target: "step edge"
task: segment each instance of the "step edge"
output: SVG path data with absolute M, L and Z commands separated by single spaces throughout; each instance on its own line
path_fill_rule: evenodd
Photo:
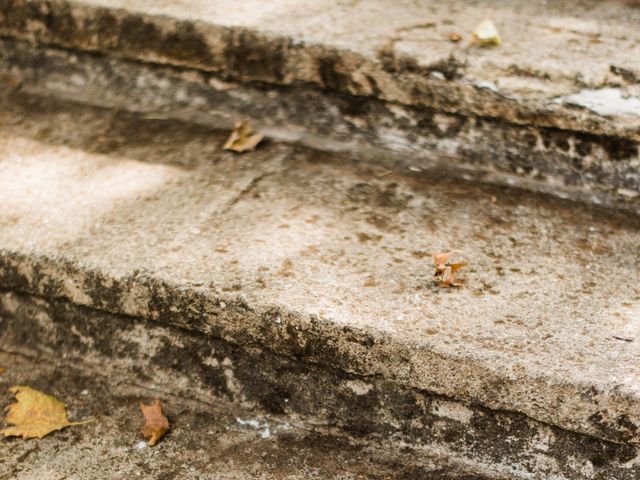
M 270 351 L 361 376 L 381 376 L 405 386 L 443 395 L 464 403 L 477 404 L 490 409 L 521 413 L 535 420 L 567 430 L 616 443 L 640 446 L 640 437 L 636 425 L 640 425 L 640 395 L 621 391 L 615 384 L 582 384 L 576 379 L 554 378 L 547 372 L 524 371 L 520 376 L 509 377 L 507 372 L 495 370 L 480 361 L 429 349 L 428 345 L 409 345 L 370 329 L 340 329 L 337 322 L 288 309 L 284 306 L 262 304 L 258 301 L 223 295 L 208 288 L 169 282 L 148 272 L 137 272 L 125 276 L 101 271 L 91 265 L 74 263 L 63 256 L 51 256 L 0 249 L 0 288 L 26 293 L 48 299 L 65 299 L 75 304 L 112 313 L 148 319 L 218 337 L 231 343 L 257 345 Z M 290 329 L 306 332 L 305 345 L 290 341 Z M 585 398 L 585 393 L 594 390 L 600 394 L 596 400 Z M 599 402 L 606 405 L 607 411 L 600 411 Z M 328 340 L 335 343 L 329 349 L 325 348 Z M 308 348 L 309 342 L 315 342 L 316 347 Z M 104 296 L 105 288 L 111 293 Z
M 207 72 L 221 73 L 233 80 L 264 83 L 282 86 L 311 85 L 317 88 L 359 96 L 372 97 L 405 105 L 433 108 L 440 111 L 493 118 L 519 125 L 532 125 L 634 140 L 640 140 L 640 116 L 603 116 L 584 108 L 558 103 L 557 99 L 541 101 L 512 98 L 493 91 L 480 84 L 466 81 L 432 79 L 421 73 L 402 72 L 398 74 L 386 71 L 380 60 L 330 45 L 315 44 L 248 28 L 207 23 L 200 20 L 185 20 L 133 10 L 98 6 L 78 0 L 48 2 L 28 0 L 17 6 L 11 0 L 0 6 L 0 35 L 38 43 L 165 65 L 186 67 Z M 163 40 L 176 33 L 178 26 L 199 42 L 200 57 L 188 58 L 179 54 L 170 55 L 163 48 Z M 157 42 L 132 48 L 119 39 L 125 28 L 130 29 L 136 25 L 152 29 L 159 38 Z M 255 70 L 255 65 L 242 65 L 230 57 L 247 50 L 257 57 L 255 64 L 272 59 L 277 68 Z M 423 91 L 425 95 L 412 95 L 411 91 Z M 331 80 L 337 76 L 341 81 Z

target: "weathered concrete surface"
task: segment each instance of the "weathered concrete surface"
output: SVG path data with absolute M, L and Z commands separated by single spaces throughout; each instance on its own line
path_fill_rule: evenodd
M 4 0 L 0 6 L 0 31 L 7 35 L 86 50 L 107 52 L 131 58 L 221 72 L 235 79 L 286 85 L 308 83 L 348 93 L 478 115 L 503 118 L 513 122 L 543 125 L 639 138 L 640 112 L 603 117 L 592 111 L 570 109 L 555 101 L 585 89 L 608 87 L 631 88 L 629 93 L 636 96 L 640 71 L 640 34 L 636 28 L 640 18 L 640 9 L 628 2 L 591 2 L 577 9 L 575 2 L 540 3 L 520 0 L 505 5 L 502 1 L 483 2 L 481 6 L 472 1 L 456 2 L 376 0 L 350 3 L 337 0 L 322 2 L 283 0 L 266 5 L 260 0 L 231 1 L 210 3 L 204 0 L 174 1 L 77 0 L 52 2 Z M 464 49 L 475 24 L 487 17 L 492 18 L 502 33 L 505 45 L 497 49 Z M 446 34 L 455 30 L 466 37 L 460 46 L 449 41 Z
M 380 171 L 378 167 L 341 157 L 280 144 L 266 144 L 254 153 L 239 157 L 219 150 L 225 135 L 203 127 L 69 105 L 63 108 L 17 98 L 4 102 L 0 119 L 0 248 L 0 286 L 49 298 L 65 297 L 76 304 L 158 321 L 209 334 L 237 345 L 255 345 L 276 353 L 363 376 L 379 376 L 402 385 L 494 409 L 513 411 L 565 429 L 625 444 L 638 444 L 640 419 L 639 230 L 637 217 L 503 189 L 473 187 L 432 171 L 412 177 Z M 465 286 L 451 291 L 434 285 L 429 254 L 453 248 L 463 249 L 470 265 Z
M 509 184 L 512 176 L 518 183 L 549 191 L 576 190 L 574 195 L 591 201 L 640 208 L 640 108 L 640 32 L 640 9 L 635 3 L 618 1 L 560 2 L 543 3 L 525 1 L 455 2 L 377 0 L 365 2 L 272 2 L 267 6 L 256 0 L 208 4 L 203 1 L 27 1 L 5 0 L 0 3 L 0 33 L 18 40 L 33 41 L 63 49 L 189 69 L 193 82 L 177 90 L 178 97 L 163 109 L 172 116 L 177 108 L 194 107 L 203 116 L 230 112 L 237 105 L 236 116 L 256 105 L 251 117 L 265 122 L 264 127 L 299 131 L 292 136 L 316 136 L 318 128 L 311 116 L 301 118 L 300 96 L 333 121 L 320 125 L 330 132 L 325 146 L 336 141 L 329 124 L 354 137 L 352 144 L 364 143 L 389 149 L 449 156 L 452 164 Z M 158 85 L 123 68 L 94 72 L 84 63 L 85 70 L 61 82 L 49 76 L 49 66 L 32 61 L 35 78 L 59 91 L 77 88 L 84 97 L 96 88 L 90 81 L 112 75 L 111 91 L 134 79 L 150 92 L 128 98 L 148 98 L 158 89 L 166 95 L 166 79 Z M 470 31 L 482 18 L 491 17 L 502 33 L 504 44 L 496 49 L 465 48 Z M 19 84 L 23 72 L 10 62 L 2 77 Z M 201 94 L 187 102 L 195 84 L 206 84 L 204 104 Z M 450 42 L 446 35 L 453 30 L 466 36 L 461 45 Z M 118 93 L 92 96 L 92 104 L 112 99 Z M 227 101 L 215 109 L 207 102 L 215 99 Z M 320 92 L 349 98 L 324 98 Z M 162 94 L 154 102 L 162 104 Z
M 574 433 L 532 420 L 522 414 L 491 410 L 427 392 L 402 386 L 381 376 L 363 376 L 325 367 L 251 346 L 239 346 L 211 336 L 187 331 L 156 322 L 104 313 L 58 300 L 51 301 L 3 291 L 0 295 L 0 349 L 21 354 L 45 362 L 79 364 L 88 371 L 99 371 L 105 377 L 126 378 L 129 384 L 152 385 L 158 391 L 171 392 L 174 397 L 196 399 L 210 403 L 222 398 L 246 409 L 265 411 L 270 420 L 258 422 L 258 433 L 267 436 L 282 425 L 292 424 L 304 429 L 334 429 L 362 444 L 386 449 L 392 457 L 401 447 L 406 451 L 405 469 L 414 473 L 409 478 L 433 478 L 416 469 L 434 456 L 440 458 L 438 465 L 464 465 L 464 470 L 492 478 L 594 480 L 635 480 L 640 473 L 636 460 L 639 450 L 629 445 L 621 445 Z
M 251 118 L 255 126 L 269 138 L 309 146 L 326 151 L 348 152 L 355 157 L 372 159 L 387 168 L 417 171 L 436 168 L 445 169 L 452 175 L 486 183 L 514 185 L 563 197 L 640 212 L 640 159 L 636 143 L 628 139 L 594 135 L 531 125 L 523 127 L 492 119 L 473 117 L 396 104 L 379 100 L 323 91 L 304 86 L 286 88 L 273 86 L 232 83 L 201 72 L 138 63 L 109 57 L 35 46 L 22 42 L 0 41 L 0 70 L 9 84 L 18 85 L 22 93 L 59 98 L 111 108 L 135 111 L 157 119 L 178 119 L 219 129 L 229 129 L 239 117 Z
M 76 480 L 108 480 L 124 478 L 163 479 L 213 479 L 236 480 L 258 479 L 299 480 L 314 478 L 351 480 L 364 479 L 490 480 L 502 478 L 498 476 L 485 477 L 439 458 L 434 458 L 427 452 L 402 452 L 390 444 L 378 449 L 331 429 L 301 423 L 295 418 L 272 415 L 218 398 L 177 395 L 170 378 L 160 376 L 141 381 L 139 377 L 121 373 L 106 364 L 102 370 L 90 370 L 51 355 L 31 357 L 3 352 L 0 356 L 0 364 L 8 370 L 0 376 L 0 401 L 4 406 L 14 400 L 6 389 L 11 385 L 26 384 L 55 395 L 64 401 L 73 419 L 96 418 L 92 423 L 56 432 L 41 440 L 0 439 L 0 478 L 8 480 L 54 480 L 72 478 Z M 143 422 L 139 409 L 140 401 L 149 402 L 160 397 L 172 425 L 171 431 L 153 448 L 146 447 L 139 430 Z

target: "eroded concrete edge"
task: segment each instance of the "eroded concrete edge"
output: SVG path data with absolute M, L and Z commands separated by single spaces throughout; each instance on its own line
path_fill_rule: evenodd
M 149 383 L 187 398 L 222 398 L 240 404 L 242 408 L 260 408 L 273 415 L 294 419 L 310 428 L 337 428 L 358 440 L 380 445 L 405 445 L 429 455 L 436 454 L 492 478 L 512 478 L 597 479 L 634 480 L 640 472 L 637 448 L 607 442 L 534 421 L 521 414 L 492 410 L 414 388 L 407 388 L 381 376 L 363 376 L 308 363 L 303 359 L 280 354 L 254 346 L 233 344 L 219 338 L 140 319 L 109 314 L 58 300 L 49 301 L 4 291 L 0 295 L 0 341 L 4 348 L 44 358 L 63 358 L 68 362 L 78 361 L 87 367 L 118 371 L 143 384 Z
M 623 444 L 639 445 L 640 406 L 635 398 L 605 386 L 567 383 L 566 379 L 534 377 L 523 370 L 497 371 L 472 356 L 454 358 L 423 346 L 408 344 L 374 331 L 340 326 L 326 319 L 286 310 L 276 305 L 263 305 L 239 295 L 231 296 L 207 286 L 178 285 L 154 277 L 146 272 L 134 272 L 132 276 L 121 277 L 84 265 L 75 264 L 63 259 L 5 251 L 0 251 L 0 288 L 28 293 L 47 299 L 64 298 L 75 304 L 113 313 L 151 320 L 197 332 L 245 347 L 254 346 L 301 361 L 365 377 L 378 377 L 397 384 L 449 397 L 465 403 L 481 405 L 491 409 L 518 412 L 539 421 L 572 431 Z
M 104 53 L 142 61 L 188 67 L 210 72 L 216 72 L 236 81 L 255 82 L 277 85 L 311 85 L 325 90 L 379 99 L 407 105 L 433 108 L 439 111 L 501 119 L 514 124 L 553 128 L 639 140 L 640 136 L 640 119 L 633 116 L 605 117 L 584 106 L 557 102 L 509 98 L 485 86 L 456 81 L 455 71 L 461 67 L 453 59 L 427 66 L 420 66 L 411 58 L 397 57 L 393 51 L 381 50 L 375 59 L 345 50 L 317 44 L 307 44 L 292 38 L 276 36 L 249 29 L 181 20 L 131 11 L 90 6 L 77 1 L 2 0 L 0 4 L 0 34 L 26 40 L 87 51 Z M 432 72 L 439 72 L 441 76 L 433 77 Z M 442 79 L 442 71 L 449 73 Z

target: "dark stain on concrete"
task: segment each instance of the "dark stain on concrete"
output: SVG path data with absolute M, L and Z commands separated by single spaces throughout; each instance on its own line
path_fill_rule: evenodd
M 223 53 L 226 69 L 226 74 L 232 76 L 236 75 L 242 79 L 270 81 L 282 81 L 286 72 L 287 58 L 288 49 L 292 47 L 286 39 L 271 39 L 263 37 L 249 30 L 237 30 L 227 29 L 225 47 Z
M 340 56 L 336 53 L 327 53 L 316 59 L 317 67 L 317 73 L 322 87 L 329 90 L 348 91 L 353 85 L 352 78 L 348 70 L 342 63 Z
M 354 375 L 313 361 L 314 355 L 332 355 L 331 349 L 318 334 L 303 339 L 291 324 L 279 333 L 291 342 L 291 356 L 278 354 L 250 345 L 234 345 L 220 338 L 139 319 L 110 314 L 60 301 L 46 301 L 22 295 L 10 294 L 18 307 L 0 323 L 0 343 L 5 344 L 20 344 L 34 351 L 54 351 L 70 360 L 88 361 L 93 364 L 114 359 L 124 362 L 119 368 L 129 369 L 132 378 L 169 383 L 180 377 L 216 395 L 235 401 L 241 400 L 253 402 L 274 415 L 297 413 L 339 428 L 357 438 L 373 440 L 393 437 L 410 442 L 441 444 L 452 450 L 496 462 L 516 462 L 526 468 L 535 468 L 536 456 L 543 455 L 554 460 L 564 474 L 573 475 L 571 456 L 590 461 L 595 469 L 595 479 L 616 478 L 625 479 L 634 474 L 632 470 L 625 470 L 620 466 L 634 457 L 636 451 L 629 445 L 615 444 L 538 423 L 519 414 L 491 410 L 475 405 L 463 406 L 471 417 L 468 423 L 437 414 L 436 404 L 453 400 L 431 393 L 405 387 L 389 379 Z M 531 444 L 539 441 L 540 428 L 549 428 L 554 438 L 546 452 L 532 450 Z M 356 331 L 346 330 L 344 336 L 364 345 L 369 344 Z M 136 336 L 136 328 L 146 331 L 144 337 Z M 278 324 L 274 323 L 273 332 L 278 331 Z M 271 317 L 280 314 L 273 310 Z

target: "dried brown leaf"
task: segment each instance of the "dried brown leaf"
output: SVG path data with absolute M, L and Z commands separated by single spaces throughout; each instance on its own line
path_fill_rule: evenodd
M 444 267 L 448 260 L 455 252 L 456 251 L 449 251 L 451 252 L 446 252 L 440 253 L 433 255 L 434 262 L 436 266 L 436 268 Z
M 460 42 L 462 40 L 462 36 L 459 33 L 455 32 L 449 32 L 447 35 L 448 40 L 454 43 Z
M 263 135 L 257 133 L 253 133 L 249 120 L 243 120 L 236 123 L 232 132 L 223 147 L 226 150 L 235 151 L 233 152 L 241 153 L 254 150 L 263 138 Z
M 453 274 L 455 274 L 457 270 L 458 270 L 468 265 L 467 264 L 466 262 L 461 262 L 457 263 L 449 264 L 450 267 Z
M 455 254 L 460 252 L 457 250 L 452 250 L 454 251 L 444 252 L 433 255 L 434 262 L 436 269 L 436 275 L 441 274 L 444 270 L 450 258 Z
M 4 429 L 0 432 L 7 436 L 21 436 L 25 438 L 41 438 L 54 431 L 63 429 L 68 426 L 84 424 L 92 420 L 80 422 L 69 422 L 64 404 L 59 401 L 54 397 L 26 386 L 14 386 L 9 389 L 16 396 L 16 402 L 8 406 L 5 422 L 13 426 Z
M 449 261 L 453 255 L 460 252 L 457 250 L 452 250 L 454 251 L 445 252 L 434 255 L 433 256 L 435 267 L 435 271 L 434 276 L 439 277 L 439 282 L 440 286 L 450 287 L 453 286 L 459 286 L 462 284 L 456 281 L 456 272 L 468 264 L 465 262 L 450 263 Z
M 439 285 L 445 287 L 449 287 L 454 286 L 455 278 L 455 277 L 450 267 L 446 267 L 443 271 L 440 277 Z
M 141 411 L 145 419 L 145 423 L 141 430 L 142 435 L 148 440 L 148 445 L 151 446 L 155 445 L 165 434 L 170 428 L 168 419 L 163 413 L 160 400 L 156 399 L 154 403 L 150 405 L 140 404 Z

